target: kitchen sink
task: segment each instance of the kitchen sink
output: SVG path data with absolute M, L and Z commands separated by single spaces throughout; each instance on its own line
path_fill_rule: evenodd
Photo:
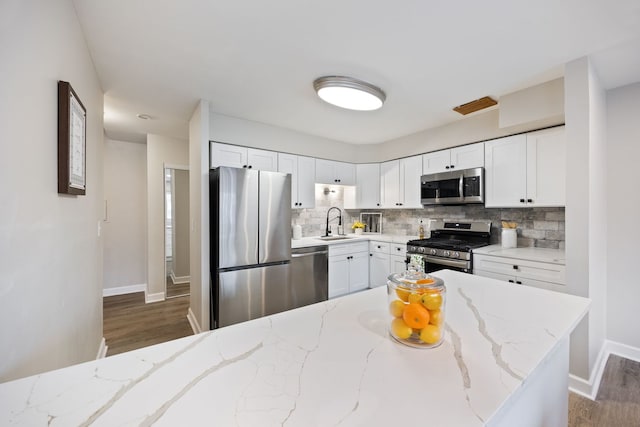
M 351 239 L 355 237 L 345 236 L 321 236 L 316 239 L 327 241 L 342 240 Z

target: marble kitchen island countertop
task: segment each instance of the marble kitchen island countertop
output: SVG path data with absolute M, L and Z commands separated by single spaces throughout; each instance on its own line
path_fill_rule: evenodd
M 391 319 L 387 311 L 387 296 L 385 286 L 162 344 L 10 382 L 0 385 L 0 425 L 86 425 L 109 426 L 117 425 L 316 426 L 335 425 L 393 426 L 402 423 L 436 426 L 508 425 L 509 411 L 525 400 L 530 388 L 543 384 L 542 394 L 554 405 L 561 405 L 549 382 L 535 380 L 561 354 L 560 394 L 567 398 L 568 336 L 588 310 L 589 299 L 522 286 L 515 286 L 487 278 L 446 270 L 434 274 L 444 279 L 447 287 L 446 341 L 439 347 L 431 350 L 409 348 L 390 339 L 386 328 Z M 528 410 L 546 412 L 537 399 Z M 525 416 L 518 425 L 533 425 L 534 416 Z M 546 425 L 559 425 L 546 418 Z

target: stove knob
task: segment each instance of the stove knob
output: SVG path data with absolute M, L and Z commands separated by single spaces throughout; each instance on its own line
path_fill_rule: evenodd
M 437 254 L 437 250 L 435 249 L 430 249 L 430 253 L 431 255 L 435 255 Z
M 450 257 L 451 253 L 450 251 L 444 251 L 443 256 L 448 257 Z
M 454 258 L 458 258 L 460 257 L 460 253 L 458 252 L 454 252 L 452 256 Z

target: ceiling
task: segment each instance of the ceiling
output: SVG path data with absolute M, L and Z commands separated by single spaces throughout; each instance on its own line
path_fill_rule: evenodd
M 589 54 L 607 89 L 640 80 L 640 3 L 635 0 L 537 0 L 533 1 L 489 0 L 435 1 L 327 0 L 313 3 L 297 0 L 262 1 L 214 0 L 73 0 L 105 95 L 105 130 L 110 138 L 144 142 L 147 132 L 187 139 L 188 121 L 199 99 L 207 99 L 215 113 L 257 121 L 335 140 L 357 144 L 378 143 L 461 119 L 451 108 L 486 95 L 497 97 L 563 75 L 563 64 Z M 348 75 L 377 85 L 387 93 L 387 101 L 381 109 L 373 112 L 348 111 L 324 103 L 313 93 L 312 80 L 325 75 Z M 138 112 L 152 117 L 148 120 L 137 119 Z

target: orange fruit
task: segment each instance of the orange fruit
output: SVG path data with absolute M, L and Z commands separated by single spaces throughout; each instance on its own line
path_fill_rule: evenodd
M 440 328 L 434 325 L 427 325 L 420 333 L 420 340 L 428 344 L 435 344 L 440 340 L 441 336 Z
M 436 281 L 434 279 L 430 278 L 423 278 L 425 279 L 420 279 L 416 281 L 416 284 L 432 284 Z
M 390 313 L 395 317 L 398 318 L 402 317 L 403 312 L 405 307 L 405 303 L 399 300 L 395 300 L 390 303 L 389 308 Z
M 410 292 L 409 290 L 401 288 L 397 288 L 396 291 L 397 296 L 403 301 L 407 302 Z
M 406 339 L 410 337 L 413 331 L 402 319 L 396 317 L 391 324 L 391 328 L 392 334 L 398 338 L 402 339 Z
M 443 317 L 442 312 L 441 310 L 429 310 L 430 316 L 429 323 L 436 326 L 440 326 L 441 325 L 443 321 Z
M 419 293 L 410 293 L 408 296 L 408 302 L 411 303 L 419 303 L 421 300 L 421 296 L 423 296 Z
M 406 306 L 402 317 L 405 323 L 411 328 L 417 329 L 421 329 L 428 325 L 429 321 L 429 311 L 422 305 L 418 303 L 411 303 Z
M 442 295 L 439 293 L 426 293 L 422 295 L 420 303 L 429 310 L 437 310 L 441 308 L 442 304 Z

